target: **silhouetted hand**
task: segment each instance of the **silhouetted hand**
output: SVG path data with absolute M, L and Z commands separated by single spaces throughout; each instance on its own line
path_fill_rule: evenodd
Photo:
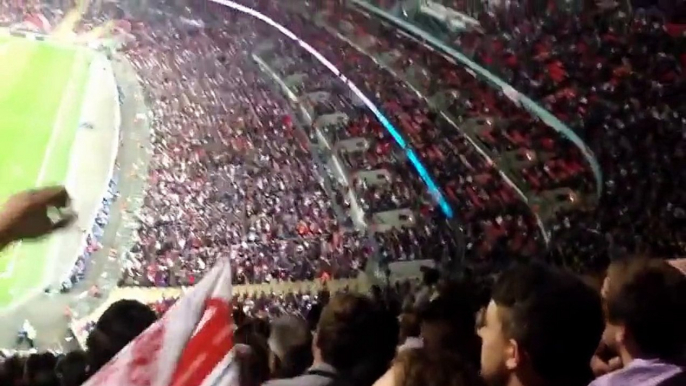
M 48 187 L 39 189 L 24 191 L 11 196 L 0 210 L 0 249 L 15 241 L 40 238 L 69 225 L 75 220 L 76 216 L 72 213 L 66 213 L 62 210 L 67 208 L 70 202 L 70 197 L 64 187 Z
M 594 354 L 591 361 L 591 368 L 593 373 L 596 377 L 621 369 L 623 365 L 619 357 L 615 357 L 607 361 L 602 360 L 601 358 Z
M 686 275 L 686 258 L 682 258 L 678 259 L 668 260 L 668 263 Z

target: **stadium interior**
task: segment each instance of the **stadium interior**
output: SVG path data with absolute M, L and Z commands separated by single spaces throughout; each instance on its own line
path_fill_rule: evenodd
M 5 0 L 0 1 L 0 198 L 0 300 L 0 386 L 156 385 L 383 386 L 686 386 L 686 5 L 685 1 L 472 0 Z

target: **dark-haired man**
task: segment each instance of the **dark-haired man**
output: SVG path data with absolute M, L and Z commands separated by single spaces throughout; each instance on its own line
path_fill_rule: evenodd
M 101 316 L 86 341 L 89 370 L 91 374 L 95 373 L 129 343 L 150 326 L 157 320 L 157 316 L 153 310 L 145 304 L 135 300 L 124 299 L 113 303 L 108 308 Z
M 476 368 L 479 362 L 479 339 L 474 330 L 475 322 L 475 309 L 465 294 L 471 293 L 467 291 L 460 293 L 455 289 L 444 289 L 442 293 L 430 302 L 420 313 L 420 329 L 424 347 L 431 351 L 445 350 L 454 352 L 461 356 L 465 362 Z
M 268 343 L 270 351 L 269 362 L 272 376 L 276 378 L 286 378 L 301 375 L 312 363 L 312 335 L 305 320 L 291 315 L 287 315 L 276 319 L 271 322 Z
M 655 259 L 629 259 L 612 262 L 603 285 L 602 293 L 605 303 L 606 327 L 602 342 L 615 352 L 624 367 L 600 377 L 593 382 L 591 386 L 647 386 L 686 385 L 686 371 L 678 365 L 682 361 L 686 344 L 686 277 L 677 269 L 664 261 Z
M 603 329 L 603 319 L 600 297 L 594 290 L 570 273 L 539 264 L 515 266 L 500 275 L 494 286 L 491 299 L 477 333 L 482 338 L 481 369 L 483 378 L 490 384 L 500 386 L 584 386 L 592 378 L 589 364 L 600 339 Z
M 273 380 L 265 384 L 269 386 L 316 386 L 339 385 L 370 385 L 386 371 L 395 353 L 398 333 L 397 320 L 383 308 L 368 297 L 357 294 L 342 293 L 334 296 L 322 311 L 313 340 L 313 351 L 314 363 L 303 375 L 292 378 Z

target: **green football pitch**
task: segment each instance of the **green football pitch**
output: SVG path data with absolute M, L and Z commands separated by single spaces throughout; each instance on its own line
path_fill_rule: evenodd
M 90 55 L 83 50 L 51 43 L 13 37 L 0 37 L 0 202 L 4 202 L 10 195 L 23 189 L 64 183 L 69 169 L 71 147 L 78 127 L 85 87 L 88 80 Z M 0 311 L 43 285 L 47 272 L 48 261 L 58 253 L 50 240 L 35 242 L 24 242 L 0 253 Z

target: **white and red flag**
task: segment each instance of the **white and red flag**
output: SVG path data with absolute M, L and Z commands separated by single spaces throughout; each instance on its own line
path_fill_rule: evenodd
M 231 272 L 229 262 L 224 261 L 219 263 L 195 286 L 180 298 L 172 308 L 159 320 L 131 342 L 98 372 L 83 385 L 86 386 L 212 386 L 216 385 L 229 386 L 238 385 L 238 363 L 234 359 L 233 327 L 231 301 Z

